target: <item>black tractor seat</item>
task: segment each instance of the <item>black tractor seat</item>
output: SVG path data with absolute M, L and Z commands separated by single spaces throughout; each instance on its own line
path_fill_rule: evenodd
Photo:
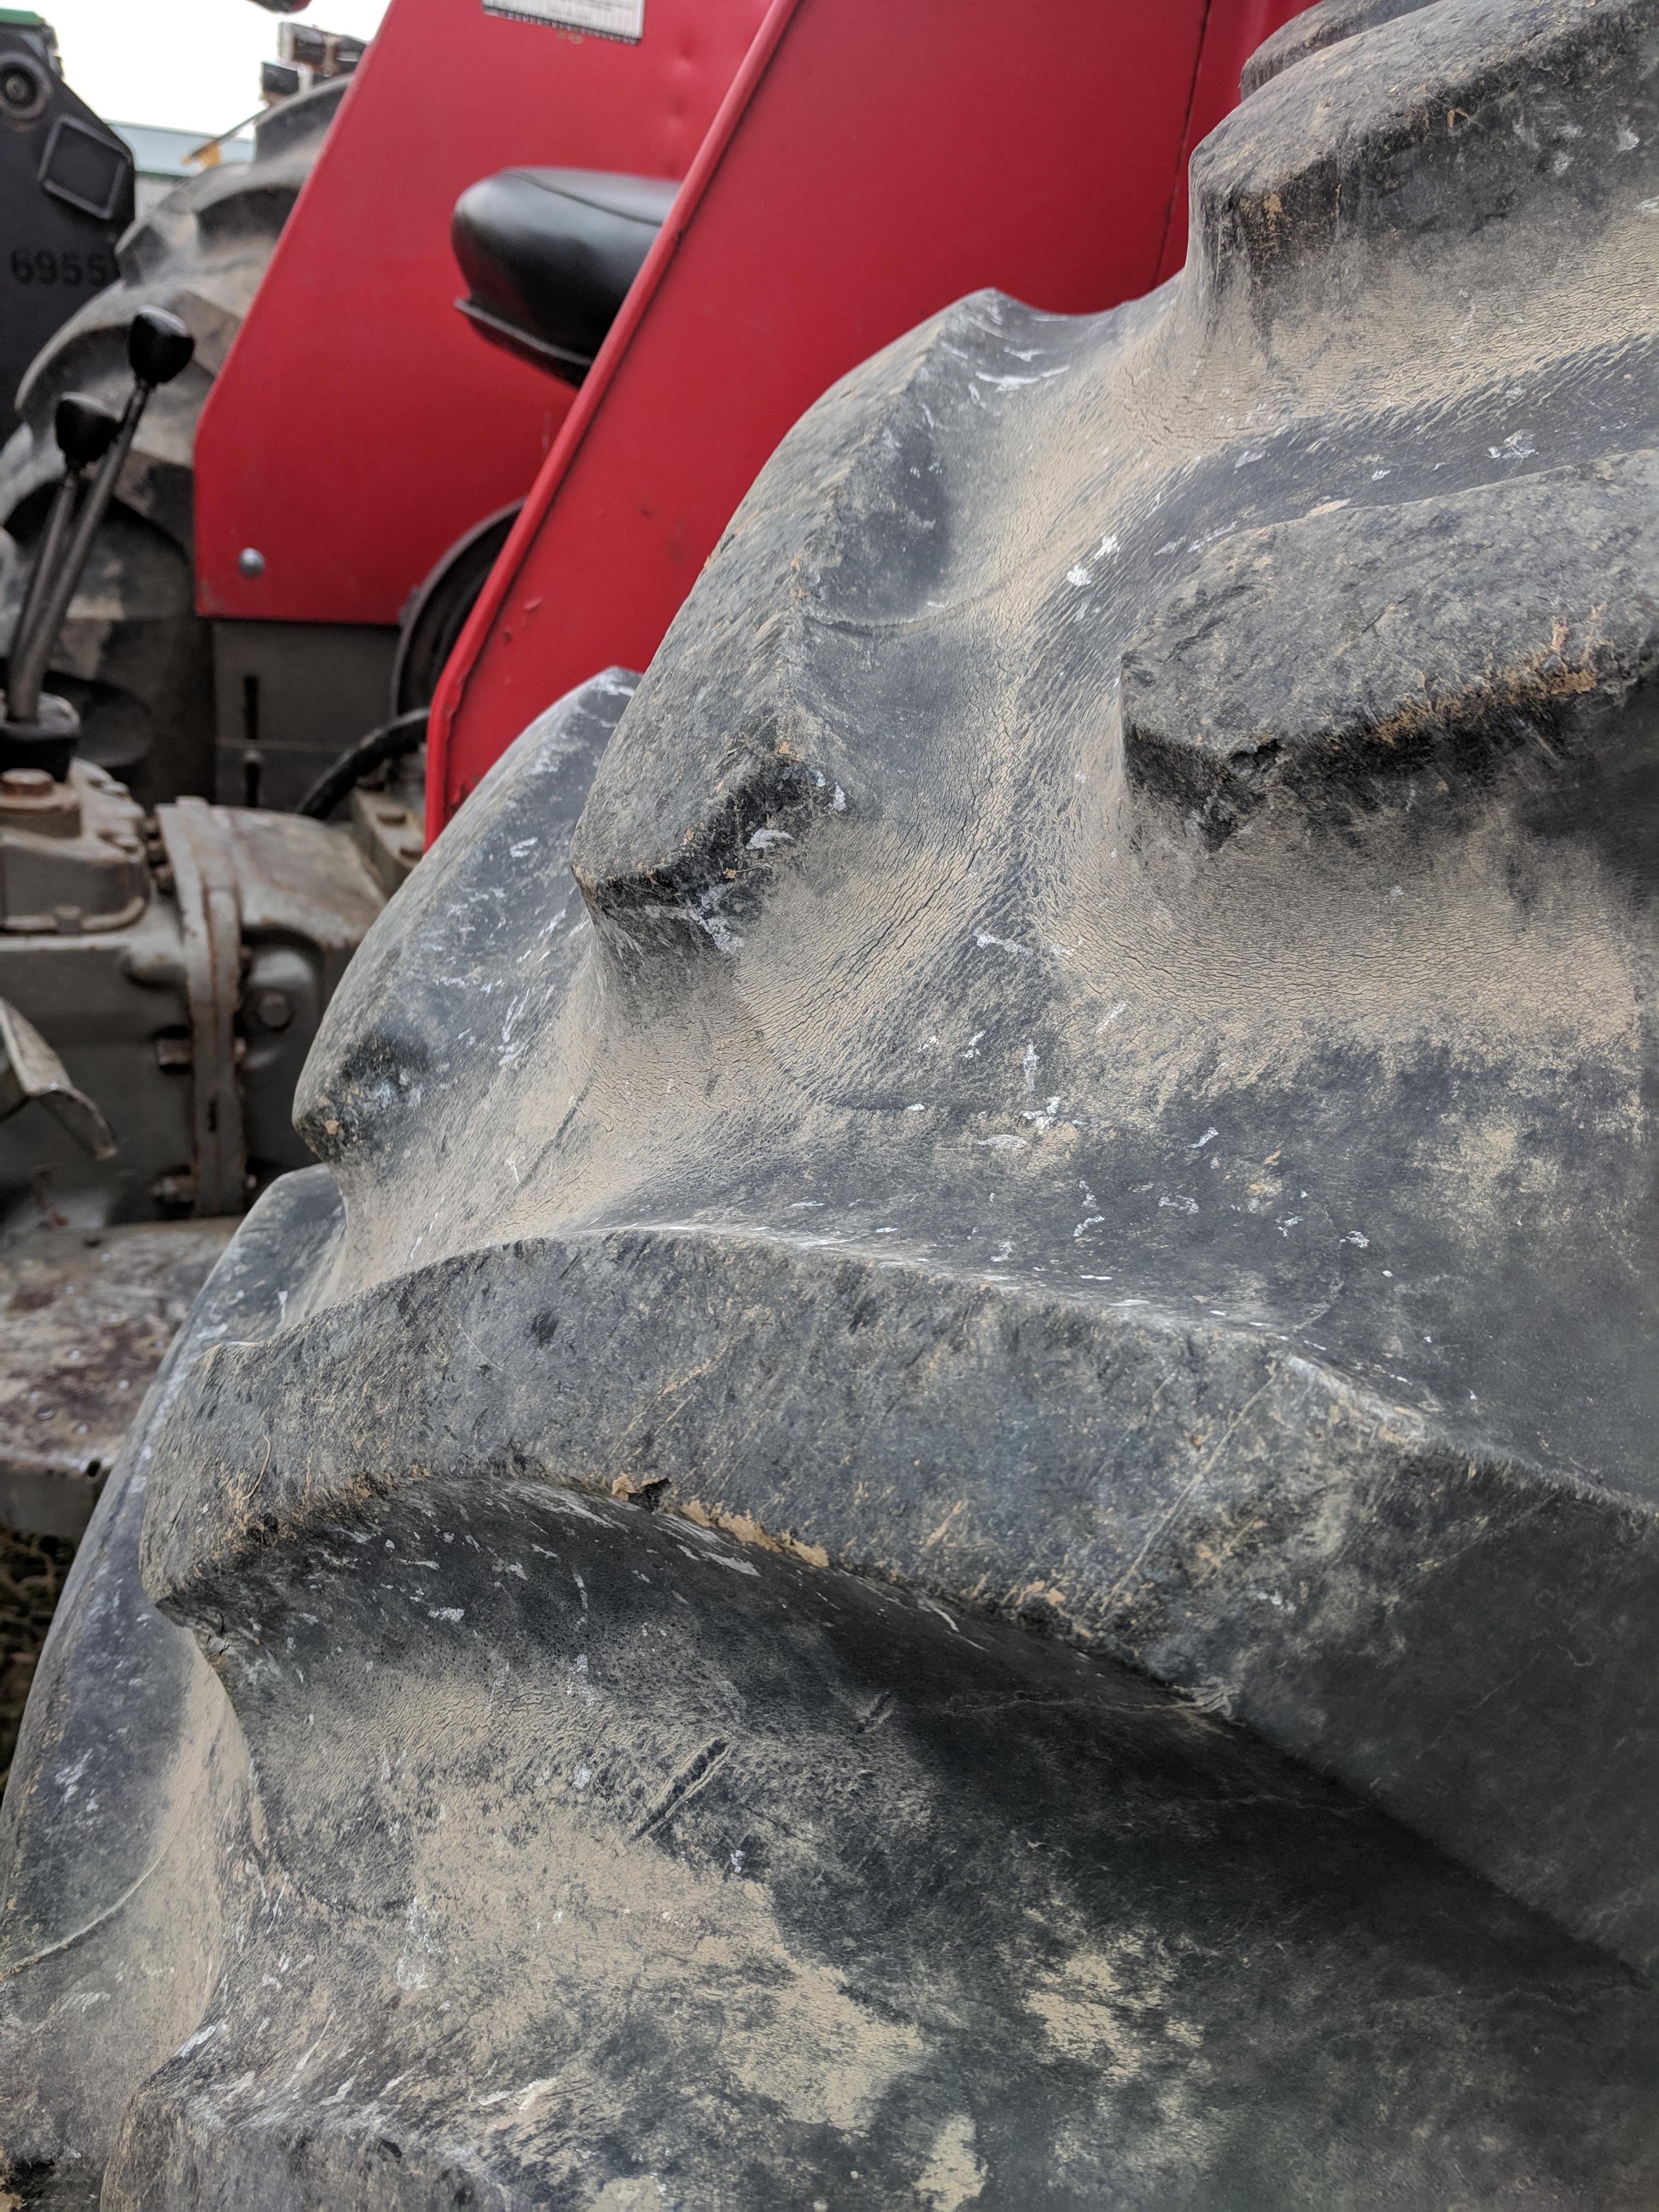
M 505 170 L 471 185 L 458 200 L 452 222 L 452 245 L 470 292 L 456 304 L 483 335 L 529 362 L 580 384 L 673 203 L 678 186 L 660 179 L 578 169 L 527 167 Z

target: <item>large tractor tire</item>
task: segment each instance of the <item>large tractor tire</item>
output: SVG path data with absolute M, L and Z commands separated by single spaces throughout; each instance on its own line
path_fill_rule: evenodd
M 125 343 L 133 313 L 144 306 L 163 307 L 183 318 L 197 340 L 192 366 L 152 399 L 63 633 L 50 681 L 82 714 L 82 755 L 120 774 L 145 803 L 213 791 L 214 716 L 210 634 L 194 608 L 192 452 L 197 422 L 347 85 L 345 78 L 328 81 L 271 110 L 258 122 L 252 160 L 216 167 L 172 192 L 125 234 L 116 253 L 120 279 L 69 319 L 35 360 L 17 396 L 22 423 L 0 453 L 0 647 L 8 647 L 33 554 L 62 465 L 52 427 L 58 398 L 73 390 L 120 405 L 131 385 Z
M 526 732 L 375 926 L 334 1000 L 302 1084 L 299 1120 L 324 1164 L 272 1188 L 204 1290 L 79 1556 L 31 1702 L 7 1805 L 1 2136 L 23 2189 L 125 2207 L 1649 2207 L 1656 2202 L 1659 1241 L 1652 1156 L 1659 538 L 1659 8 L 1655 0 L 1440 0 L 1292 59 L 1198 150 L 1187 270 L 1149 300 L 1075 320 L 976 295 L 868 362 L 808 413 L 763 474 L 643 680 L 601 676 Z

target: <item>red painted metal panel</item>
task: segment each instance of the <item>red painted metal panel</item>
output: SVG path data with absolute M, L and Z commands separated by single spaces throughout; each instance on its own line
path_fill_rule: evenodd
M 777 1 L 555 447 L 446 673 L 429 729 L 428 809 L 433 834 L 535 712 L 605 665 L 645 665 L 744 492 L 791 422 L 847 368 L 954 298 L 987 284 L 1054 311 L 1097 310 L 1150 289 L 1168 252 L 1197 104 L 1236 98 L 1238 60 L 1297 7 L 1291 0 L 787 0 Z M 1200 64 L 1211 40 L 1222 63 Z
M 481 176 L 520 162 L 601 167 L 684 177 L 762 18 L 764 0 L 647 0 L 644 40 L 635 46 L 485 15 L 480 0 L 394 0 L 279 243 L 271 265 L 201 420 L 197 439 L 198 603 L 204 613 L 258 619 L 387 623 L 441 554 L 472 523 L 526 493 L 572 403 L 569 388 L 487 345 L 453 309 L 461 283 L 448 246 L 449 217 L 459 192 Z M 259 578 L 241 576 L 236 556 L 251 544 L 265 556 Z

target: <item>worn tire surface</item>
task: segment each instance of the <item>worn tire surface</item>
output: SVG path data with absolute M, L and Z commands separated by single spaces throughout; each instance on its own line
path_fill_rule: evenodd
M 33 363 L 17 397 L 22 423 L 0 453 L 0 644 L 9 645 L 34 544 L 62 465 L 52 428 L 58 398 L 75 390 L 119 406 L 131 386 L 125 335 L 138 308 L 161 306 L 181 316 L 197 340 L 191 367 L 153 398 L 64 630 L 51 680 L 82 713 L 82 754 L 121 773 L 147 803 L 213 791 L 213 697 L 209 629 L 194 611 L 192 453 L 196 424 L 349 81 L 340 77 L 281 104 L 259 120 L 252 160 L 210 168 L 170 194 L 128 232 L 117 250 L 120 279 L 70 318 Z
M 808 413 L 759 479 L 644 679 L 603 675 L 526 731 L 378 922 L 331 1006 L 298 1109 L 322 1165 L 272 1188 L 210 1280 L 84 1541 L 30 1705 L 6 1809 L 0 2140 L 31 2188 L 126 2207 L 1631 2207 L 1655 2203 L 1659 1237 L 1648 1106 L 1655 1080 L 1659 0 L 1439 0 L 1290 56 L 1195 155 L 1187 270 L 1150 300 L 1075 321 L 976 295 L 871 361 Z

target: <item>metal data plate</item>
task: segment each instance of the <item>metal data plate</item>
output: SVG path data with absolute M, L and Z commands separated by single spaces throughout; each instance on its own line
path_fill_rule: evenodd
M 612 40 L 637 43 L 643 35 L 645 0 L 483 0 L 484 12 L 494 15 L 549 24 Z

